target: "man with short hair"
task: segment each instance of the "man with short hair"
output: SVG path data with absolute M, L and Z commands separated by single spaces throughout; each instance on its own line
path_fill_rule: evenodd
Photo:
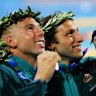
M 96 84 L 96 76 L 93 76 L 92 72 L 95 72 L 93 67 L 90 67 L 91 63 L 93 64 L 95 62 L 96 64 L 96 59 L 95 57 L 80 60 L 83 56 L 85 53 L 83 55 L 82 50 L 81 43 L 83 42 L 83 38 L 82 37 L 78 31 L 78 27 L 76 26 L 72 17 L 74 16 L 72 12 L 58 12 L 54 14 L 49 16 L 42 19 L 42 27 L 45 32 L 44 37 L 45 35 L 45 46 L 46 50 L 54 51 L 58 53 L 61 58 L 61 60 L 59 63 L 59 70 L 55 72 L 50 82 L 49 83 L 48 90 L 46 96 L 91 96 L 91 94 L 90 94 L 93 90 L 95 88 L 93 88 Z M 92 96 L 95 96 L 93 91 L 92 95 L 93 94 Z M 96 70 L 96 68 L 94 65 L 95 68 Z M 90 85 L 91 83 L 91 87 Z
M 45 51 L 45 44 L 44 33 L 40 27 L 39 23 L 38 22 L 39 20 L 38 15 L 41 13 L 37 12 L 33 12 L 29 6 L 24 12 L 22 9 L 20 9 L 15 12 L 9 14 L 11 15 L 2 18 L 0 21 L 0 31 L 1 43 L 0 41 L 1 46 L 0 47 L 2 55 L 1 53 L 0 63 L 1 61 L 0 68 L 0 96 L 44 96 L 46 92 L 47 84 L 48 80 L 49 81 L 53 74 L 55 69 L 56 63 L 57 62 L 60 60 L 60 57 L 54 52 Z

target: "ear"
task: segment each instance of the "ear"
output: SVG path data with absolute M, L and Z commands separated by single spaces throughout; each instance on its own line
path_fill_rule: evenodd
M 53 43 L 51 43 L 51 44 L 48 48 L 53 51 L 55 51 L 55 47 Z
M 5 40 L 8 45 L 13 48 L 16 48 L 17 44 L 16 46 L 16 41 L 12 35 L 9 35 L 5 37 Z

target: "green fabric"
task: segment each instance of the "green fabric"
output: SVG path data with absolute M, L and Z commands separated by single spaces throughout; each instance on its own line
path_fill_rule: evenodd
M 57 72 L 56 70 L 52 78 L 48 84 L 48 88 L 47 91 L 48 93 L 44 96 L 79 96 L 79 93 L 75 82 L 73 77 L 69 72 L 68 64 L 64 65 L 66 64 L 59 64 L 59 69 Z M 60 68 L 61 66 L 62 70 Z
M 6 62 L 3 63 L 5 64 L 0 64 L 0 96 L 45 96 L 45 94 L 47 87 L 46 83 L 41 81 L 42 80 L 32 80 L 24 79 L 20 78 L 14 69 L 15 68 L 13 68 Z M 17 63 L 18 61 L 18 64 L 21 68 L 23 71 L 24 75 L 26 75 L 28 77 L 33 76 L 33 78 L 35 74 L 34 72 L 34 68 L 32 66 L 22 59 L 18 57 L 14 56 L 11 58 L 14 59 Z M 26 73 L 29 72 L 28 74 Z M 24 71 L 23 69 L 24 67 Z
M 79 96 L 78 90 L 73 78 L 73 77 L 68 76 L 66 80 L 66 76 L 64 76 L 65 78 L 64 84 L 66 96 Z
M 22 71 L 22 73 L 23 73 L 25 77 L 30 78 L 35 76 L 34 70 L 37 68 L 35 68 L 30 64 L 26 62 L 26 61 L 19 57 L 15 56 L 14 56 L 11 58 L 15 60 L 15 61 L 20 67 Z
M 80 65 L 83 69 L 82 70 L 82 74 L 78 74 L 78 76 L 79 77 L 75 76 L 75 80 L 77 84 L 80 95 L 81 96 L 96 96 L 96 57 L 94 56 L 90 56 L 92 57 L 86 57 L 82 59 L 79 63 L 79 67 Z M 92 77 L 88 82 L 84 83 L 83 77 L 84 78 L 86 74 L 88 74 L 92 76 Z
M 60 70 L 60 66 L 65 67 L 65 70 L 61 70 L 55 71 L 55 72 L 52 78 L 48 84 L 48 87 L 46 96 L 96 96 L 96 57 L 85 57 L 87 58 L 83 58 L 78 64 L 79 68 L 80 66 L 82 67 L 81 71 L 78 67 L 74 70 L 70 71 L 68 67 L 68 64 L 59 64 L 59 68 Z M 83 82 L 83 78 L 86 73 L 88 73 L 93 76 L 91 80 L 87 83 L 85 83 Z M 75 72 L 72 72 L 73 71 Z
M 60 64 L 60 66 L 64 66 L 66 70 L 66 72 L 62 72 L 62 73 L 64 77 L 64 84 L 63 82 L 65 91 L 66 96 L 79 96 L 78 90 L 75 82 L 72 75 L 68 72 L 69 70 L 68 64 Z

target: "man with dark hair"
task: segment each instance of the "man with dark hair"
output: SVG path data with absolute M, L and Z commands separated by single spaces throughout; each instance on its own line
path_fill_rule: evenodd
M 45 32 L 44 37 L 45 35 L 45 44 L 46 50 L 49 50 L 57 52 L 61 58 L 61 60 L 59 63 L 59 70 L 55 72 L 50 82 L 49 83 L 48 90 L 46 96 L 95 96 L 94 93 L 95 95 L 94 91 L 92 94 L 92 92 L 96 86 L 96 77 L 95 75 L 94 77 L 92 72 L 95 72 L 96 74 L 96 68 L 94 62 L 96 62 L 96 58 L 94 57 L 85 59 L 85 57 L 83 60 L 82 58 L 85 53 L 83 54 L 81 46 L 82 41 L 83 43 L 83 39 L 82 37 L 78 31 L 78 27 L 76 26 L 72 17 L 74 16 L 72 12 L 58 12 L 54 14 L 49 16 L 42 19 L 42 27 Z M 94 67 L 90 67 L 91 63 L 95 66 Z M 82 60 L 80 61 L 81 58 Z
M 95 47 L 96 50 L 96 30 L 94 30 L 92 34 L 92 38 L 91 43 L 93 43 Z
M 24 12 L 21 8 L 17 11 L 9 14 L 11 15 L 4 17 L 0 20 L 0 40 L 1 38 L 0 45 L 0 55 L 1 53 L 0 60 L 0 96 L 44 96 L 46 92 L 47 84 L 48 80 L 49 81 L 53 74 L 55 69 L 56 63 L 57 62 L 61 59 L 60 58 L 57 53 L 53 52 L 45 51 L 45 46 L 44 33 L 40 27 L 39 23 L 38 22 L 39 20 L 38 15 L 41 13 L 39 12 L 33 12 L 29 6 Z

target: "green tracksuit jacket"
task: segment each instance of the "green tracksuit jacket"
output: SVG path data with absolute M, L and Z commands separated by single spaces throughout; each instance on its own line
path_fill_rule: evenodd
M 17 65 L 15 67 L 11 66 L 8 62 L 3 63 L 5 64 L 0 64 L 0 96 L 45 96 L 45 94 L 47 87 L 46 83 L 40 80 L 33 80 L 35 75 L 34 68 L 32 66 L 22 59 L 18 57 L 14 56 L 10 58 L 15 61 Z M 18 72 L 20 73 L 18 76 Z M 21 77 L 19 76 L 21 73 Z M 27 79 L 30 78 L 32 79 Z
M 66 63 L 67 66 L 65 66 L 65 64 L 60 64 L 59 67 L 62 66 L 62 68 L 65 68 L 63 69 L 68 71 L 58 70 L 60 71 L 55 71 L 55 72 L 51 80 L 48 84 L 48 88 L 47 91 L 46 96 L 96 96 L 96 57 L 85 57 L 87 58 L 83 58 L 78 64 L 79 66 L 70 71 L 68 68 L 69 68 L 68 66 Z

